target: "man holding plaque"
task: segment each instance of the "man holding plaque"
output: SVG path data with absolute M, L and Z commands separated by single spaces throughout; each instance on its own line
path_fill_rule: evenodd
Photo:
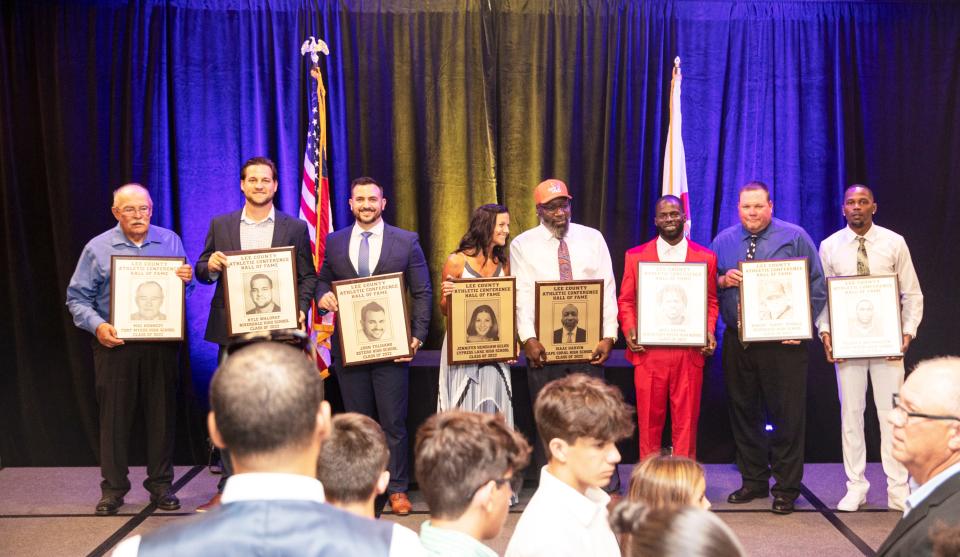
M 534 403 L 539 392 L 550 381 L 575 373 L 583 373 L 603 379 L 603 365 L 609 356 L 617 337 L 617 311 L 616 288 L 609 249 L 601 233 L 597 230 L 571 222 L 571 196 L 565 183 L 558 179 L 546 179 L 533 190 L 540 225 L 517 236 L 511 244 L 510 257 L 511 267 L 516 277 L 517 330 L 527 359 L 527 375 L 531 399 Z M 546 358 L 546 352 L 535 331 L 536 281 L 565 281 L 586 279 L 603 279 L 603 311 L 602 336 L 593 352 L 589 363 L 551 364 Z M 540 443 L 534 443 L 534 469 L 546 463 L 546 456 Z M 610 487 L 619 489 L 619 476 L 614 474 Z
M 416 233 L 388 225 L 381 218 L 386 204 L 383 189 L 373 178 L 361 177 L 352 181 L 349 205 L 355 218 L 355 224 L 327 235 L 324 260 L 320 270 L 317 290 L 318 306 L 327 311 L 339 311 L 338 302 L 330 284 L 335 281 L 401 272 L 413 301 L 411 331 L 412 335 L 411 350 L 415 353 L 421 346 L 428 333 L 432 300 L 432 290 L 428 267 Z M 408 515 L 412 506 L 406 494 L 409 480 L 406 419 L 408 406 L 408 363 L 412 358 L 346 367 L 340 360 L 339 350 L 333 349 L 333 361 L 346 411 L 358 412 L 371 417 L 378 416 L 390 449 L 388 494 L 392 510 L 397 515 Z M 383 334 L 383 322 L 386 318 L 382 311 L 372 313 L 381 319 L 381 324 L 364 331 L 367 338 L 376 336 L 375 327 Z
M 842 446 L 848 491 L 836 506 L 839 511 L 856 511 L 865 501 L 870 486 L 865 476 L 866 453 L 863 418 L 868 377 L 872 383 L 881 436 L 881 460 L 887 479 L 888 508 L 902 511 L 909 492 L 906 468 L 892 456 L 892 426 L 886 416 L 892 411 L 892 395 L 898 392 L 904 381 L 904 363 L 901 357 L 861 358 L 835 361 L 841 405 Z M 877 207 L 872 191 L 864 185 L 852 185 L 846 190 L 842 210 L 848 226 L 824 240 L 820 246 L 820 256 L 826 276 L 896 275 L 900 293 L 902 336 L 901 352 L 905 353 L 916 334 L 923 314 L 923 296 L 908 248 L 902 236 L 873 223 Z M 849 324 L 852 335 L 864 336 L 878 332 L 873 303 L 865 298 L 857 303 L 854 322 Z M 820 317 L 818 325 L 828 361 L 833 361 L 830 325 L 826 310 Z
M 306 312 L 310 306 L 316 286 L 316 274 L 306 222 L 276 210 L 273 202 L 278 186 L 276 167 L 272 160 L 265 157 L 253 157 L 245 162 L 241 170 L 240 189 L 246 199 L 242 209 L 214 217 L 210 224 L 203 251 L 196 263 L 196 275 L 203 284 L 217 284 L 211 303 L 204 339 L 219 346 L 218 363 L 226 356 L 226 346 L 229 342 L 223 282 L 220 280 L 227 264 L 226 251 L 249 250 L 293 246 L 296 252 L 297 294 L 300 324 L 304 324 Z M 251 298 L 257 305 L 257 299 L 269 297 L 264 309 L 271 311 L 280 309 L 273 302 L 273 286 L 268 276 L 260 275 L 250 282 Z M 221 492 L 232 470 L 230 459 L 221 452 L 224 471 L 218 487 Z M 219 493 L 208 503 L 200 506 L 198 510 L 203 511 L 219 502 Z M 257 293 L 259 287 L 270 294 Z M 253 308 L 255 314 L 260 308 Z
M 717 272 L 717 257 L 713 252 L 687 239 L 684 234 L 685 213 L 680 198 L 666 194 L 656 202 L 654 223 L 658 233 L 657 238 L 626 251 L 624 273 L 618 301 L 620 326 L 625 333 L 628 349 L 625 356 L 635 367 L 634 377 L 636 390 L 641 459 L 660 452 L 668 401 L 671 412 L 673 454 L 696 459 L 696 439 L 705 356 L 711 355 L 717 346 L 714 332 L 718 314 L 718 305 L 715 279 Z M 637 270 L 640 261 L 659 262 L 704 262 L 707 266 L 707 345 L 702 347 L 644 346 L 637 342 Z M 670 322 L 682 322 L 686 304 L 685 293 L 682 288 L 671 284 L 658 293 L 659 308 Z
M 98 516 L 117 514 L 130 487 L 127 463 L 130 432 L 139 405 L 143 406 L 147 437 L 147 478 L 142 485 L 150 492 L 150 501 L 163 510 L 178 510 L 180 501 L 170 491 L 174 474 L 172 462 L 174 443 L 178 362 L 180 343 L 147 341 L 125 343 L 109 321 L 111 304 L 111 255 L 154 257 L 186 257 L 180 236 L 168 229 L 150 225 L 153 204 L 150 194 L 142 185 L 130 183 L 114 191 L 112 212 L 119 225 L 90 240 L 85 247 L 67 289 L 66 302 L 76 326 L 94 335 L 92 342 L 97 400 L 99 408 L 100 435 L 101 497 L 94 510 Z M 192 267 L 186 263 L 177 269 L 176 274 L 186 285 L 187 296 L 192 290 Z M 139 297 L 144 286 L 157 283 L 144 283 L 137 292 Z M 139 305 L 141 314 L 147 310 Z
M 819 258 L 812 240 L 802 228 L 773 217 L 773 202 L 766 184 L 754 180 L 740 188 L 738 203 L 740 222 L 721 231 L 709 246 L 718 257 L 718 294 L 721 314 L 726 327 L 722 350 L 722 361 L 730 402 L 730 417 L 737 453 L 737 464 L 742 477 L 742 487 L 728 496 L 728 503 L 745 503 L 774 493 L 773 512 L 784 515 L 793 512 L 795 500 L 799 494 L 803 471 L 807 364 L 807 348 L 801 340 L 742 343 L 739 331 L 740 284 L 742 280 L 739 261 L 806 258 L 813 315 L 819 315 L 826 302 L 825 282 Z M 768 484 L 771 473 L 776 481 L 771 489 Z

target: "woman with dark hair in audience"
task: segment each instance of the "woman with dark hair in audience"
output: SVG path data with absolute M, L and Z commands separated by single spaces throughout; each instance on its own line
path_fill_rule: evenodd
M 470 220 L 469 229 L 462 238 L 456 251 L 449 256 L 442 271 L 442 286 L 441 309 L 447 314 L 448 298 L 454 287 L 452 279 L 497 277 L 509 275 L 509 259 L 506 246 L 509 235 L 510 218 L 507 209 L 501 205 L 487 204 L 475 209 Z M 512 386 L 509 366 L 500 362 L 458 365 L 450 365 L 446 362 L 447 344 L 445 338 L 441 353 L 437 411 L 456 409 L 475 412 L 502 413 L 506 422 L 513 429 Z M 496 304 L 489 302 L 478 306 L 473 310 L 467 332 L 467 342 L 490 342 L 499 338 Z M 511 311 L 513 308 L 498 308 L 502 311 Z
M 708 510 L 711 505 L 705 494 L 705 473 L 703 467 L 695 461 L 684 457 L 661 455 L 655 455 L 645 459 L 634 467 L 631 477 L 628 493 L 629 500 L 643 503 L 653 508 L 673 506 L 693 506 Z
M 732 530 L 712 512 L 691 506 L 681 507 L 652 508 L 641 503 L 624 500 L 615 507 L 610 516 L 611 529 L 620 537 L 623 557 L 740 557 L 746 554 Z

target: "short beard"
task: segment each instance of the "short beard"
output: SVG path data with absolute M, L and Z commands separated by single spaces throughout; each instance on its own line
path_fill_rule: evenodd
M 569 229 L 570 221 L 568 220 L 563 224 L 559 226 L 555 226 L 546 220 L 540 219 L 545 228 L 552 233 L 553 236 L 558 239 L 563 239 L 566 235 Z

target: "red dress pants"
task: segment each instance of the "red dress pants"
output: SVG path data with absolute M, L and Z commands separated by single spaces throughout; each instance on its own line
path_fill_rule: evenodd
M 671 348 L 649 347 L 642 356 L 641 363 L 636 365 L 634 376 L 636 390 L 640 453 L 641 458 L 660 452 L 668 400 L 670 405 L 673 451 L 675 455 L 695 459 L 697 430 L 700 406 L 704 359 L 698 348 Z

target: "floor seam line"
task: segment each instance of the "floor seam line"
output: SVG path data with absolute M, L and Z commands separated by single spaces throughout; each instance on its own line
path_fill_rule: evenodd
M 801 493 L 824 517 L 835 528 L 852 544 L 866 556 L 870 557 L 874 557 L 876 554 L 874 550 L 848 526 L 837 516 L 835 512 L 824 504 L 805 484 L 801 483 L 800 488 Z

